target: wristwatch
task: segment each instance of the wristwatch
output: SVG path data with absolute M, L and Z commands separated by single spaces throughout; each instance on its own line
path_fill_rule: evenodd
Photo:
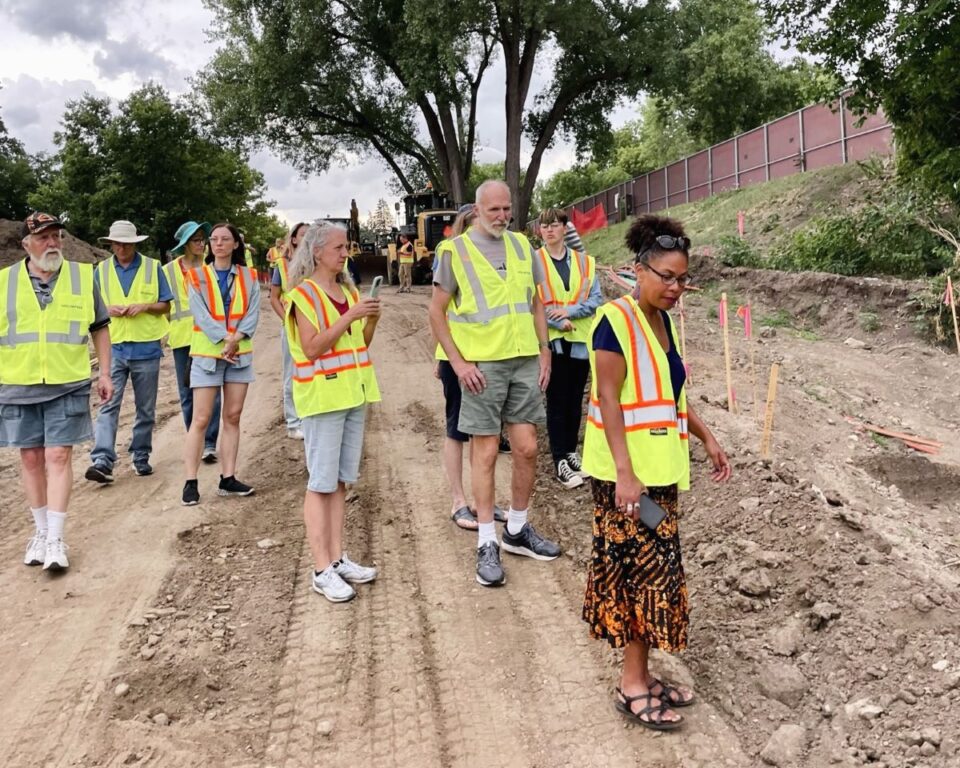
M 539 347 L 543 349 L 549 348 L 551 342 L 547 341 L 539 341 Z

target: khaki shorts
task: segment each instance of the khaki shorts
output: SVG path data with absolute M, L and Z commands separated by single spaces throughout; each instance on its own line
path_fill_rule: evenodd
M 486 380 L 486 386 L 478 396 L 463 388 L 458 427 L 461 432 L 471 435 L 500 435 L 501 424 L 532 424 L 539 425 L 545 423 L 544 396 L 538 385 L 540 369 L 538 355 L 497 361 L 478 362 L 477 366 Z

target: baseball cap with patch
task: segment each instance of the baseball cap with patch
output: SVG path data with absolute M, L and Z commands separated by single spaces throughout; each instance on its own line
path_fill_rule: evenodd
M 64 229 L 65 225 L 56 217 L 46 213 L 40 212 L 34 212 L 27 217 L 22 226 L 21 231 L 21 236 L 26 237 L 29 235 L 36 234 L 51 228 Z

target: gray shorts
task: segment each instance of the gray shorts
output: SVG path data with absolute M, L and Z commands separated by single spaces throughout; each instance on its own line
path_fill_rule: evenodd
M 190 388 L 219 387 L 226 383 L 252 383 L 255 377 L 252 364 L 238 368 L 234 365 L 222 359 L 217 359 L 215 372 L 208 371 L 200 367 L 197 360 L 193 358 L 190 369 Z
M 89 390 L 65 394 L 47 402 L 24 405 L 0 405 L 0 446 L 23 448 L 71 446 L 93 439 Z
M 354 408 L 303 417 L 301 421 L 309 478 L 307 487 L 311 491 L 319 493 L 334 493 L 339 483 L 355 483 L 358 478 L 362 451 L 366 406 L 362 405 Z
M 481 362 L 476 364 L 486 380 L 486 387 L 476 396 L 463 387 L 458 426 L 460 431 L 470 435 L 488 436 L 500 434 L 501 424 L 544 424 L 546 419 L 543 395 L 538 385 L 539 373 L 539 356 L 513 358 L 508 360 Z

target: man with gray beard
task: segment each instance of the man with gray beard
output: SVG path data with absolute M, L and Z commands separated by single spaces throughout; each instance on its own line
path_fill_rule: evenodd
M 54 216 L 37 212 L 27 217 L 20 233 L 27 257 L 0 271 L 0 447 L 19 448 L 24 492 L 36 525 L 28 545 L 23 563 L 54 572 L 69 567 L 64 540 L 64 524 L 73 481 L 72 446 L 93 438 L 90 412 L 91 368 L 88 339 L 92 339 L 99 361 L 98 395 L 102 403 L 111 399 L 113 387 L 109 375 L 111 355 L 108 311 L 94 282 L 93 265 L 64 261 L 62 251 L 63 224 Z

